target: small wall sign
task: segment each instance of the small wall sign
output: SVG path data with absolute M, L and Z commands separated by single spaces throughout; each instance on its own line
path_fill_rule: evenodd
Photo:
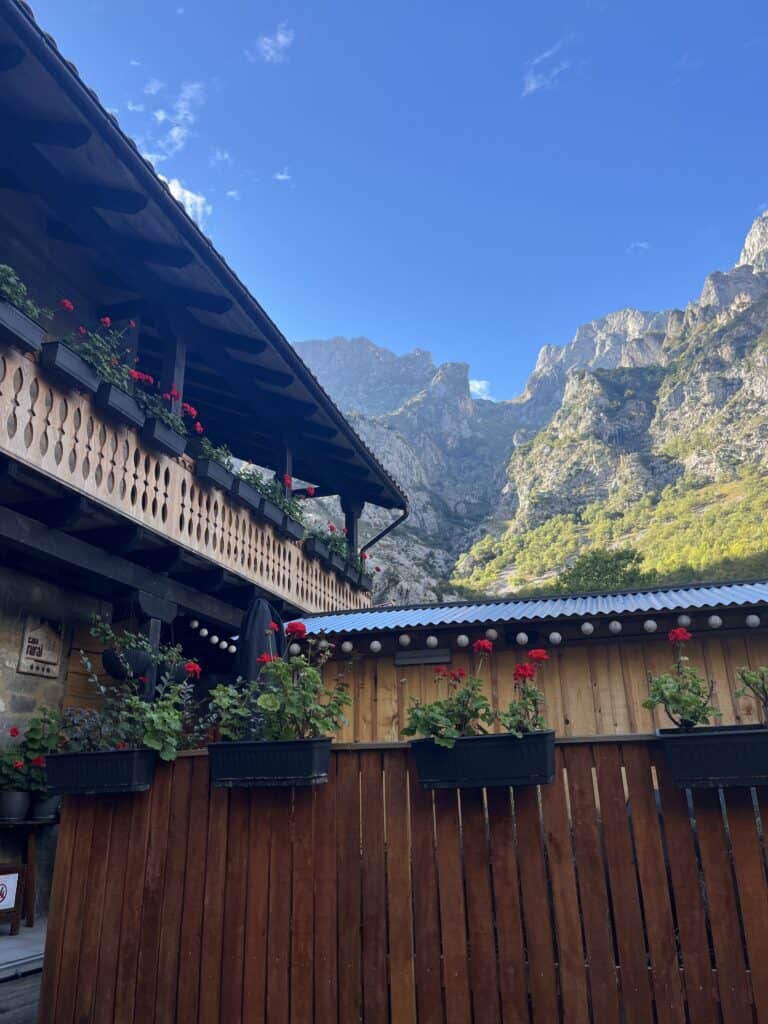
M 17 935 L 19 930 L 22 902 L 25 867 L 21 864 L 0 864 L 0 922 L 10 921 L 11 926 L 10 935 Z
M 62 632 L 61 625 L 50 621 L 31 616 L 27 616 L 18 667 L 18 673 L 57 678 L 60 670 L 62 650 Z

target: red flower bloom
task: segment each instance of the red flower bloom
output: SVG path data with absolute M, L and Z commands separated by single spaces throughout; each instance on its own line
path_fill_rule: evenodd
M 276 633 L 279 631 L 279 625 L 274 621 L 270 621 L 268 629 Z
M 190 404 L 185 401 L 182 405 L 182 410 L 193 419 L 196 419 L 198 413 L 197 409 Z
M 441 677 L 447 675 L 447 668 L 439 666 L 434 669 L 435 676 Z
M 530 663 L 523 663 L 516 666 L 513 673 L 513 678 L 518 681 L 535 677 L 536 671 L 535 665 Z
M 299 621 L 289 622 L 285 627 L 285 631 L 288 636 L 297 639 L 305 638 L 307 631 L 305 624 Z
M 82 337 L 86 336 L 88 332 L 87 331 L 85 327 L 81 325 L 82 326 L 79 326 L 77 330 L 79 335 Z
M 154 385 L 154 378 L 150 375 L 134 369 L 129 369 L 129 375 L 132 380 L 149 385 Z
M 71 300 L 65 298 L 59 299 L 59 306 L 64 310 L 68 312 L 74 311 L 74 305 Z
M 361 556 L 360 556 L 363 561 L 367 560 L 369 556 L 368 556 L 367 552 L 361 552 Z
M 382 570 L 380 566 L 376 566 L 375 569 L 376 572 L 381 572 Z
M 143 684 L 146 684 L 147 680 L 145 675 L 141 675 L 137 677 L 137 681 Z
M 668 641 L 673 644 L 686 643 L 692 639 L 692 635 L 685 627 L 679 627 L 671 630 L 668 634 Z
M 532 662 L 544 662 L 550 660 L 550 656 L 546 650 L 542 649 L 533 649 L 528 652 L 528 660 Z
M 281 660 L 278 655 L 269 654 L 265 652 L 260 655 L 257 660 L 260 664 L 266 664 L 274 662 Z
M 199 435 L 203 434 L 204 430 L 201 423 L 198 420 L 195 424 L 195 430 L 198 435 Z
M 307 496 L 310 497 L 314 497 L 316 490 L 315 486 L 311 485 L 308 485 L 306 489 Z
M 327 528 L 330 533 L 335 533 L 337 530 L 336 526 L 332 523 L 328 523 Z
M 41 755 L 39 755 L 33 758 L 31 763 L 36 767 L 44 767 L 46 762 L 45 757 Z
M 129 328 L 131 329 L 135 329 L 136 325 L 135 321 L 131 319 L 128 324 Z
M 348 531 L 346 527 L 345 527 L 343 528 L 342 529 L 342 533 L 345 535 L 347 535 Z
M 170 402 L 171 401 L 171 397 L 170 393 L 166 392 L 165 391 L 162 395 L 163 400 Z
M 475 653 L 490 653 L 493 649 L 493 642 L 487 639 L 478 639 L 473 645 L 473 649 Z
M 13 768 L 19 770 L 23 768 L 25 763 L 21 760 L 16 760 L 18 761 L 13 762 Z
M 12 737 L 17 737 L 19 734 L 19 730 L 18 728 L 14 726 L 9 729 L 9 735 Z
M 193 661 L 189 661 L 184 664 L 184 669 L 187 674 L 191 676 L 195 676 L 195 678 L 199 678 L 201 673 L 201 666 L 197 662 Z
M 172 384 L 170 388 L 170 394 L 172 399 L 177 400 L 181 398 L 180 394 L 177 389 L 175 384 Z
M 293 480 L 290 474 L 284 473 L 282 479 L 283 485 L 289 489 L 293 487 Z
M 454 670 L 450 672 L 450 677 L 455 683 L 465 678 L 466 674 L 465 670 L 460 668 L 461 669 Z
M 99 321 L 101 325 L 108 329 L 112 327 L 112 319 L 108 316 L 103 316 Z
M 116 744 L 116 749 L 119 750 L 127 750 L 128 748 L 128 743 L 125 741 L 121 741 Z

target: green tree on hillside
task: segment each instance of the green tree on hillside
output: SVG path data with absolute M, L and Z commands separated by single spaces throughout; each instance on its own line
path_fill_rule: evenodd
M 579 556 L 572 565 L 559 574 L 553 589 L 557 593 L 574 593 L 604 590 L 620 590 L 648 584 L 652 582 L 650 575 L 641 569 L 641 554 L 634 548 L 629 547 L 616 550 L 596 548 Z

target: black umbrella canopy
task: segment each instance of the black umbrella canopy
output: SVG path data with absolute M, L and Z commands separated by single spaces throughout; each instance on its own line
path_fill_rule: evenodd
M 235 665 L 236 675 L 247 680 L 257 679 L 263 664 L 259 659 L 263 654 L 285 656 L 286 642 L 282 619 L 275 609 L 264 598 L 254 597 L 244 616 L 238 644 L 238 653 Z M 275 623 L 279 629 L 274 629 Z

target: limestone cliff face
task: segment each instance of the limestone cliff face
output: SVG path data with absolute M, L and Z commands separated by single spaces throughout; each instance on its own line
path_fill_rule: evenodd
M 735 268 L 708 276 L 699 298 L 684 310 L 644 311 L 628 308 L 581 325 L 566 345 L 544 345 L 522 394 L 512 401 L 496 402 L 471 398 L 466 363 L 434 364 L 430 354 L 419 349 L 400 357 L 362 338 L 304 342 L 296 348 L 340 406 L 350 414 L 357 429 L 410 495 L 412 513 L 407 525 L 374 549 L 384 571 L 377 578 L 377 599 L 384 601 L 436 600 L 457 594 L 448 579 L 466 583 L 466 568 L 481 564 L 491 548 L 495 559 L 490 591 L 501 592 L 527 575 L 497 551 L 519 551 L 528 536 L 560 518 L 605 506 L 617 517 L 637 502 L 653 503 L 665 489 L 692 479 L 719 480 L 750 465 L 768 473 L 768 212 L 751 227 Z M 370 533 L 392 519 L 390 513 L 367 509 L 365 530 Z M 582 529 L 584 543 L 590 541 L 588 525 Z

